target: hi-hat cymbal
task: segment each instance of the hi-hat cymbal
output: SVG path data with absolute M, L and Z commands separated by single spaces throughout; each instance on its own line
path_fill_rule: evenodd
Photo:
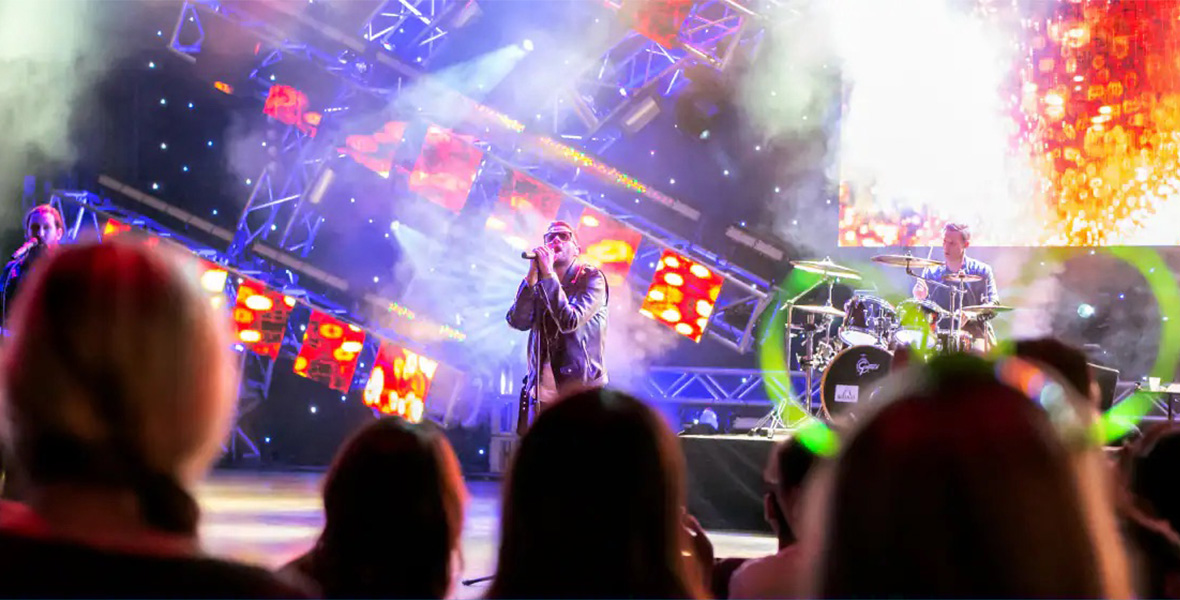
M 975 305 L 962 308 L 961 312 L 966 315 L 970 316 L 989 315 L 993 315 L 999 313 L 1008 312 L 1014 310 L 1014 307 L 1005 305 Z
M 845 315 L 844 311 L 831 306 L 823 305 L 794 305 L 793 310 L 836 317 L 842 317 Z
M 882 255 L 872 256 L 871 261 L 890 266 L 897 266 L 911 268 L 924 268 L 941 266 L 945 263 L 925 258 L 917 257 L 908 254 L 904 255 Z
M 982 276 L 962 273 L 947 273 L 941 278 L 945 281 L 955 283 L 970 283 L 982 281 Z
M 792 265 L 801 270 L 826 276 L 831 276 L 843 279 L 860 280 L 861 278 L 858 272 L 850 268 L 833 263 L 830 259 L 825 258 L 823 261 L 791 261 Z

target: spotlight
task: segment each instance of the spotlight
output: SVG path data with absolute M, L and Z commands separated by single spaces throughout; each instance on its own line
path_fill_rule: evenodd
M 534 50 L 534 46 L 533 42 L 529 39 L 524 39 L 521 45 L 525 52 L 531 52 Z
M 1078 316 L 1084 319 L 1088 319 L 1094 316 L 1095 312 L 1095 308 L 1093 306 L 1086 303 L 1083 303 L 1078 306 L 1077 311 Z

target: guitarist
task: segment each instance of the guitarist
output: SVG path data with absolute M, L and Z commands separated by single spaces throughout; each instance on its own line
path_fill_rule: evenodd
M 605 276 L 598 268 L 577 261 L 580 249 L 571 226 L 563 221 L 553 221 L 546 230 L 543 244 L 522 255 L 530 261 L 530 268 L 507 315 L 508 324 L 515 329 L 530 332 L 528 356 L 529 373 L 524 381 L 517 430 L 522 433 L 536 413 L 558 399 L 561 394 L 572 389 L 606 385 L 607 379 L 604 356 L 609 291 Z

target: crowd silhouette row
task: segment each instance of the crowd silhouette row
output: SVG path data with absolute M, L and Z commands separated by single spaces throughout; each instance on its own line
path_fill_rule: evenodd
M 818 456 L 797 438 L 774 445 L 765 473 L 764 511 L 778 538 L 778 553 L 750 560 L 715 556 L 707 534 L 686 510 L 684 460 L 677 439 L 662 417 L 639 399 L 601 387 L 573 393 L 542 412 L 520 442 L 503 486 L 500 544 L 495 574 L 485 593 L 489 598 L 1100 597 L 1180 597 L 1180 436 L 1167 428 L 1145 432 L 1112 453 L 1097 438 L 1096 394 L 1084 357 L 1057 341 L 1017 343 L 1013 357 L 942 356 L 898 368 L 877 400 L 847 423 L 835 423 L 839 450 Z M 224 324 L 170 251 L 119 242 L 62 247 L 40 265 L 15 303 L 9 338 L 0 352 L 3 381 L 0 436 L 7 446 L 5 500 L 0 505 L 0 597 L 237 597 L 441 598 L 453 595 L 463 564 L 460 544 L 468 496 L 458 461 L 440 427 L 385 417 L 367 424 L 343 445 L 323 482 L 324 527 L 313 547 L 275 573 L 205 554 L 197 532 L 200 516 L 192 491 L 214 461 L 235 413 L 236 381 Z M 381 506 L 397 506 L 397 518 L 382 518 Z

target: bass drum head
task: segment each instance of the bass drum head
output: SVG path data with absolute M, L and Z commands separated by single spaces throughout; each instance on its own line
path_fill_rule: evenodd
M 821 382 L 823 408 L 830 418 L 835 418 L 853 409 L 858 405 L 869 402 L 878 389 L 880 381 L 889 373 L 893 354 L 877 346 L 853 346 L 837 354 L 825 371 Z

